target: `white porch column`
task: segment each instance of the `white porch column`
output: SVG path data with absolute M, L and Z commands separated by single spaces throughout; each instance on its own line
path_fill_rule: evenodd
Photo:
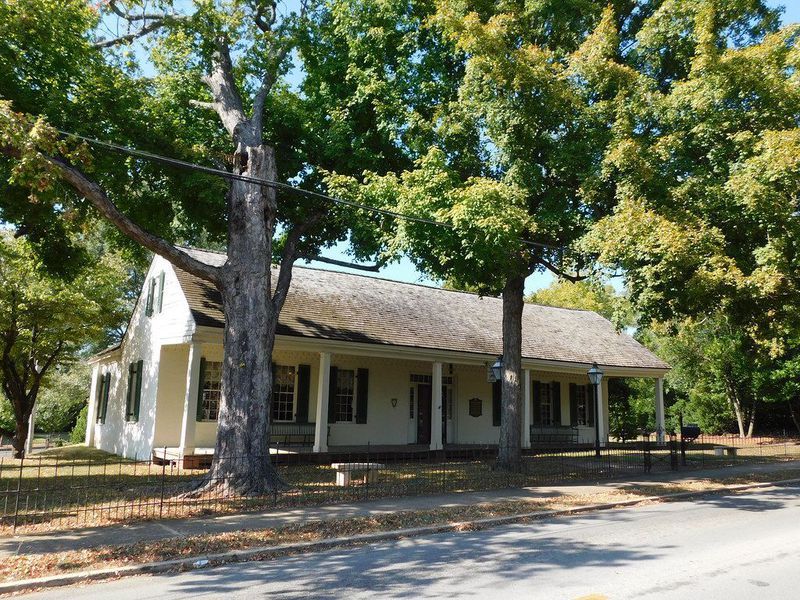
M 99 387 L 98 383 L 100 372 L 100 365 L 95 363 L 92 369 L 87 416 L 87 422 L 85 436 L 85 446 L 92 447 L 94 443 L 95 424 L 97 419 L 98 401 L 98 395 Z
M 323 453 L 328 451 L 328 415 L 330 380 L 330 369 L 331 357 L 330 353 L 325 352 L 320 353 L 318 383 L 318 393 L 316 410 L 315 435 L 313 451 L 319 453 Z
M 195 446 L 195 434 L 197 414 L 197 407 L 200 385 L 200 368 L 202 353 L 201 343 L 193 342 L 189 346 L 189 352 L 186 377 L 186 390 L 184 399 L 179 451 L 181 457 L 194 452 Z
M 608 438 L 608 434 L 606 426 L 606 411 L 604 387 L 602 381 L 596 386 L 597 392 L 597 413 L 596 418 L 598 418 L 600 446 L 604 448 L 607 444 Z
M 523 404 L 522 421 L 521 444 L 522 448 L 531 448 L 531 435 L 530 431 L 532 412 L 532 400 L 531 371 L 528 369 L 523 369 L 523 381 L 522 400 Z M 560 397 L 554 400 L 560 402 Z
M 434 361 L 432 369 L 432 400 L 431 423 L 431 437 L 430 450 L 439 450 L 443 449 L 442 434 L 443 399 L 442 392 L 442 363 Z
M 663 390 L 663 378 L 657 378 L 655 381 L 655 399 L 656 426 L 657 442 L 662 445 L 665 441 L 665 416 Z
M 32 451 L 36 415 L 38 406 L 36 405 L 39 403 L 35 403 L 32 409 L 29 422 L 26 442 L 24 452 L 27 457 Z

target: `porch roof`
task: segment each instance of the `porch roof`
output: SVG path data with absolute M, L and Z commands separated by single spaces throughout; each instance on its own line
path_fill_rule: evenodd
M 483 354 L 494 357 L 502 352 L 502 299 L 366 276 L 298 266 L 294 270 L 291 287 L 279 320 L 278 334 L 290 336 Z M 602 365 L 638 369 L 668 370 L 669 366 L 628 335 L 616 331 L 610 322 L 594 312 L 527 304 L 524 308 L 522 350 L 523 358 L 578 363 L 598 362 Z M 224 320 L 219 291 L 208 283 L 176 268 L 177 276 L 198 326 L 223 328 Z M 189 254 L 209 264 L 222 265 L 227 257 L 222 253 L 186 248 Z

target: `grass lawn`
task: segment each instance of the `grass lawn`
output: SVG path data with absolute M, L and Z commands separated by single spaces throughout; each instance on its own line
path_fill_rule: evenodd
M 521 487 L 580 480 L 598 480 L 644 472 L 643 454 L 635 450 L 612 450 L 597 460 L 591 450 L 549 451 L 525 457 L 523 473 L 510 473 L 493 470 L 491 459 L 390 462 L 380 471 L 377 482 L 367 483 L 355 473 L 351 487 L 335 486 L 335 471 L 328 465 L 279 465 L 279 471 L 292 489 L 273 496 L 226 499 L 210 496 L 188 500 L 179 496 L 192 489 L 204 474 L 203 470 L 183 470 L 174 465 L 158 465 L 124 459 L 97 449 L 74 445 L 49 450 L 20 461 L 6 458 L 0 460 L 0 534 L 8 534 L 13 527 L 15 511 L 17 530 L 56 529 L 103 525 L 155 518 L 182 518 L 201 515 L 358 501 L 369 499 Z M 711 467 L 782 459 L 785 448 L 775 446 L 776 456 L 765 455 L 765 448 L 740 450 L 739 457 L 716 457 L 711 451 L 693 448 L 687 454 L 687 467 Z M 659 448 L 651 452 L 652 471 L 670 470 L 669 449 Z

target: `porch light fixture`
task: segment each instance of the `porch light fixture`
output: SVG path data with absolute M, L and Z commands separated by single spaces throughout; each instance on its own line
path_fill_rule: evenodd
M 500 355 L 491 367 L 492 374 L 496 382 L 502 380 L 504 364 L 503 363 L 503 357 L 504 356 Z
M 393 408 L 397 408 L 396 407 L 398 403 L 398 399 L 396 398 L 391 398 L 391 404 Z
M 604 373 L 599 367 L 597 363 L 593 362 L 592 366 L 588 371 L 588 376 L 591 383 L 596 386 L 600 384 L 602 378 Z
M 592 385 L 595 405 L 595 415 L 594 419 L 595 423 L 595 454 L 598 458 L 601 456 L 599 430 L 599 417 L 601 413 L 599 404 L 600 400 L 599 387 L 602 379 L 603 373 L 596 362 L 593 362 L 591 367 L 588 371 L 587 374 Z

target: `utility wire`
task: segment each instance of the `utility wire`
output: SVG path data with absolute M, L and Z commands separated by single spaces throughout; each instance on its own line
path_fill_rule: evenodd
M 57 130 L 62 136 L 74 138 L 95 146 L 104 147 L 122 153 L 175 167 L 221 177 L 232 180 L 255 184 L 279 190 L 283 190 L 334 203 L 408 221 L 455 229 L 454 225 L 444 222 L 411 215 L 330 196 L 322 193 L 304 189 L 286 183 L 243 175 L 149 152 L 68 132 L 63 130 Z M 561 250 L 561 246 L 526 240 L 519 240 L 524 244 L 532 247 L 556 250 Z

